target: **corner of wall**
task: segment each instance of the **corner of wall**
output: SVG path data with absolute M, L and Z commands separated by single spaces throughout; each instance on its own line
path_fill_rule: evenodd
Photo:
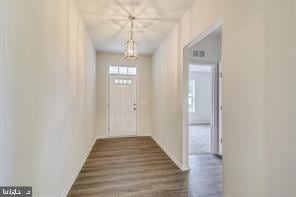
M 166 154 L 176 165 L 181 171 L 184 171 L 189 170 L 189 166 L 185 166 L 177 160 L 171 152 L 158 140 L 152 135 L 153 136 L 151 136 L 153 140 L 157 143 Z
M 63 197 L 67 197 L 68 194 L 71 188 L 79 174 L 86 160 L 97 140 L 98 139 L 94 139 L 94 142 L 93 140 L 92 146 L 90 146 L 88 150 L 84 153 L 81 160 L 79 164 L 74 172 L 73 176 L 70 179 L 65 189 L 60 196 Z
M 146 137 L 151 137 L 152 136 L 150 132 L 146 132 L 144 133 L 138 133 L 137 136 L 143 137 L 148 136 Z

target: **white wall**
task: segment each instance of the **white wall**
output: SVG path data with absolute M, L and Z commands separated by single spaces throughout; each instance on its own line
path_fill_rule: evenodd
M 295 74 L 296 70 L 295 63 L 296 52 L 295 25 L 296 2 L 292 0 L 280 1 L 239 1 L 196 1 L 184 16 L 181 21 L 162 44 L 158 48 L 153 57 L 153 83 L 153 135 L 180 163 L 184 162 L 182 148 L 187 136 L 182 134 L 182 110 L 183 72 L 182 50 L 188 43 L 214 24 L 223 21 L 222 51 L 223 73 L 223 119 L 224 143 L 223 147 L 224 179 L 224 196 L 228 197 L 233 196 L 258 196 L 262 197 L 279 196 L 291 197 L 296 195 L 296 128 L 295 123 L 296 107 L 295 103 L 296 97 L 295 85 L 296 81 Z
M 182 163 L 182 137 L 181 133 L 182 129 L 182 114 L 181 79 L 180 74 L 182 71 L 178 63 L 180 61 L 179 52 L 179 27 L 178 24 L 163 42 L 154 54 L 152 64 L 152 104 L 153 102 L 152 111 L 152 136 L 155 141 L 165 149 L 170 156 L 180 168 L 187 168 Z
M 189 61 L 191 63 L 201 63 L 199 64 L 206 63 L 217 63 L 221 61 L 221 53 L 222 55 L 221 48 L 221 44 L 222 36 L 220 35 L 208 35 L 208 36 L 197 43 L 191 47 L 190 48 L 190 57 L 191 57 Z M 204 58 L 193 58 L 192 55 L 192 50 L 194 49 L 198 49 L 205 50 L 206 52 L 206 57 Z
M 151 69 L 151 56 L 140 56 L 136 62 L 132 61 L 128 61 L 124 59 L 123 54 L 109 53 L 97 53 L 97 111 L 97 125 L 96 123 L 97 137 L 100 138 L 104 138 L 108 137 L 108 70 L 110 65 L 126 65 L 137 66 L 138 77 L 137 92 L 137 98 L 138 126 L 138 130 L 137 134 L 141 136 L 151 135 Z
M 191 71 L 189 74 L 189 78 L 190 80 L 194 80 L 195 84 L 195 112 L 190 112 L 189 115 L 189 124 L 211 124 L 212 108 L 212 72 L 197 72 Z M 191 65 L 194 66 L 196 65 Z
M 24 185 L 33 186 L 34 196 L 63 196 L 68 190 L 80 169 L 95 140 L 95 85 L 96 80 L 95 51 L 87 34 L 81 19 L 72 0 L 50 1 L 19 1 L 12 0 L 8 1 L 0 1 L 0 78 L 0 175 L 0 185 Z

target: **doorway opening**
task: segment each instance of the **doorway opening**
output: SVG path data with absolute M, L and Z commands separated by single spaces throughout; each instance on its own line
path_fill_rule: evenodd
M 206 179 L 218 196 L 222 195 L 223 191 L 223 172 L 222 151 L 223 147 L 222 142 L 222 60 L 222 24 L 220 22 L 212 26 L 189 43 L 183 50 L 183 66 L 184 64 L 183 76 L 184 80 L 183 87 L 183 159 L 183 167 L 191 170 L 188 175 L 195 179 L 198 175 L 200 179 Z M 208 191 L 204 188 L 200 188 L 200 191 Z
M 188 125 L 189 139 L 189 155 L 192 155 L 204 153 L 214 153 L 214 126 L 213 121 L 214 119 L 213 114 L 214 116 L 213 83 L 214 65 L 208 64 L 200 65 L 202 64 L 196 64 L 191 63 L 189 66 L 189 73 L 188 96 L 189 126 Z
M 108 97 L 108 112 L 109 116 L 108 121 L 108 137 L 122 137 L 137 136 L 137 68 L 129 66 L 109 66 L 109 70 Z

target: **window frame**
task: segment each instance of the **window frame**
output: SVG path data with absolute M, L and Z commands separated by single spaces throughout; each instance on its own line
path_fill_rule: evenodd
M 137 66 L 121 65 L 110 65 L 108 68 L 108 74 L 111 75 L 120 75 L 131 76 L 135 76 L 139 73 L 138 72 Z M 125 70 L 125 72 L 122 71 Z M 112 70 L 113 68 L 113 72 Z M 115 71 L 116 70 L 118 71 Z

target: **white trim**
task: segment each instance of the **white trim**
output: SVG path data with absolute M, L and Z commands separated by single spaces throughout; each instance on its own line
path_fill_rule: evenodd
M 109 136 L 105 138 L 99 138 L 102 139 L 106 139 L 119 138 L 133 138 L 138 136 L 136 135 L 122 135 L 118 136 Z
M 157 139 L 152 136 L 151 136 L 152 138 L 158 145 L 166 154 L 179 168 L 180 170 L 185 171 L 190 170 L 189 166 L 188 165 L 186 166 L 182 165 L 173 155 L 174 154 L 172 154 L 166 149 L 164 145 L 162 145 Z
M 97 140 L 101 139 L 105 139 L 109 138 L 107 135 L 105 136 L 97 136 L 96 138 Z
M 140 128 L 140 117 L 141 109 L 140 94 L 140 90 L 141 86 L 140 82 L 140 78 L 138 66 L 136 65 L 137 70 L 136 79 L 137 83 L 136 84 L 136 109 L 137 107 L 136 112 L 136 136 L 137 136 L 141 135 L 139 134 Z
M 218 77 L 219 76 L 218 69 L 218 63 L 215 63 L 212 68 L 213 69 L 212 72 L 212 117 L 213 119 L 211 127 L 212 127 L 212 140 L 212 153 L 217 154 L 218 154 L 219 141 L 218 137 L 219 129 L 218 121 L 219 115 L 219 96 Z
M 76 169 L 73 175 L 66 186 L 66 187 L 60 196 L 65 197 L 67 196 L 71 188 L 79 174 L 86 160 L 94 146 L 96 142 L 96 139 L 94 139 L 94 141 L 92 145 L 89 149 L 90 150 L 86 151 L 82 157 L 82 161 L 81 159 L 80 163 Z
M 106 75 L 107 73 L 107 137 L 111 136 L 110 135 L 110 111 L 109 112 L 110 108 L 110 99 L 109 101 L 110 97 L 110 78 L 109 69 L 110 65 L 109 64 L 107 71 Z
M 185 171 L 189 171 L 190 170 L 190 166 L 188 165 L 182 165 L 182 169 L 180 170 Z
M 120 138 L 133 137 L 151 137 L 151 133 L 137 133 L 137 135 L 125 136 L 106 136 L 108 135 L 102 136 L 97 136 L 96 138 L 97 140 L 102 139 L 116 138 Z

